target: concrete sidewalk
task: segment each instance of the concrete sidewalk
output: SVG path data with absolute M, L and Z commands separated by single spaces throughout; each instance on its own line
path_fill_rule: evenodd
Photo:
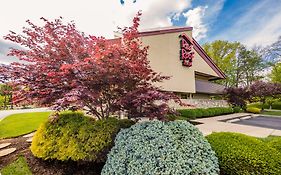
M 9 110 L 1 110 L 0 113 L 0 120 L 1 120 L 10 115 L 15 114 L 21 113 L 36 112 L 44 112 L 51 111 L 50 109 L 46 108 L 35 108 L 33 109 L 25 109 Z
M 267 137 L 271 135 L 281 136 L 281 130 L 272 129 L 260 127 L 246 125 L 242 125 L 233 123 L 228 123 L 221 120 L 229 120 L 233 119 L 248 116 L 253 114 L 245 113 L 234 113 L 236 114 L 232 114 L 214 117 L 198 119 L 192 121 L 201 123 L 203 123 L 195 126 L 205 135 L 205 136 L 210 134 L 213 132 L 235 132 L 257 137 Z

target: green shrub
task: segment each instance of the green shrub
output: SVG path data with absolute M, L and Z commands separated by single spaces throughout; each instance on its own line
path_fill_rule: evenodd
M 234 106 L 236 107 L 233 107 L 233 112 L 235 113 L 239 113 L 241 110 L 242 109 L 238 106 Z
M 272 109 L 274 109 L 281 110 L 281 102 L 276 102 L 272 104 Z
M 177 111 L 181 114 L 179 115 L 190 119 L 195 119 L 196 117 L 196 111 L 193 109 L 181 109 Z
M 44 159 L 55 159 L 64 161 L 69 160 L 80 161 L 78 160 L 89 161 L 104 162 L 106 159 L 106 155 L 112 146 L 113 145 L 113 141 L 120 128 L 125 127 L 125 128 L 131 126 L 133 122 L 126 120 L 119 120 L 115 118 L 110 118 L 103 120 L 99 120 L 95 121 L 94 119 L 85 116 L 81 113 L 77 112 L 65 112 L 60 114 L 55 118 L 50 119 L 41 125 L 35 134 L 32 141 L 31 150 L 34 156 Z
M 274 138 L 270 139 L 271 140 L 267 142 L 268 146 L 272 147 L 273 148 L 274 148 L 281 153 L 281 137 L 272 137 Z
M 246 110 L 247 112 L 252 113 L 258 114 L 261 113 L 261 109 L 253 107 L 248 107 Z
M 276 102 L 272 104 L 272 109 L 274 109 L 281 110 L 281 102 Z M 253 104 L 248 104 L 247 107 L 254 107 L 262 109 L 260 108 L 262 108 L 262 104 L 260 103 L 251 103 Z M 264 109 L 269 109 L 270 107 L 270 105 L 266 103 L 266 104 L 263 105 Z
M 204 117 L 210 117 L 220 115 L 229 114 L 234 112 L 232 108 L 230 107 L 216 107 L 214 108 L 210 108 L 204 109 L 200 108 L 192 109 L 182 109 L 178 110 L 178 111 L 182 117 L 185 117 L 189 119 L 192 119 Z
M 219 168 L 217 159 L 209 144 L 200 131 L 192 125 L 186 121 L 178 120 L 171 122 L 167 122 L 155 121 L 139 123 L 127 129 L 121 130 L 118 134 L 115 140 L 115 145 L 111 150 L 105 165 L 102 171 L 102 175 L 137 175 L 144 174 L 148 175 L 165 174 L 178 175 L 176 174 L 191 175 L 199 174 L 214 175 L 219 174 Z
M 221 174 L 238 175 L 254 175 L 258 174 L 265 175 L 269 174 L 274 175 L 281 175 L 281 154 L 275 149 L 270 147 L 265 143 L 257 138 L 235 133 L 221 133 L 215 133 L 210 135 L 206 137 L 211 145 L 217 156 L 219 160 Z

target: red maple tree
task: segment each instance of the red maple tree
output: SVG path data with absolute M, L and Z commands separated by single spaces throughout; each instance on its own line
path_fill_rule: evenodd
M 171 93 L 160 91 L 162 90 L 153 83 L 169 79 L 169 77 L 163 76 L 151 69 L 147 56 L 148 47 L 144 47 L 140 41 L 138 29 L 140 16 L 139 12 L 133 20 L 133 25 L 120 30 L 123 36 L 116 40 L 108 40 L 102 37 L 87 35 L 77 30 L 73 22 L 65 25 L 61 18 L 51 21 L 41 18 L 44 22 L 43 27 L 37 26 L 28 20 L 29 27 L 23 29 L 23 34 L 17 34 L 12 32 L 3 38 L 24 46 L 27 50 L 12 49 L 8 55 L 17 57 L 26 63 L 13 63 L 7 67 L 2 67 L 2 74 L 4 75 L 18 87 L 14 95 L 14 102 L 20 102 L 29 100 L 44 105 L 52 105 L 58 110 L 71 107 L 82 108 L 86 110 L 97 118 L 100 119 L 106 118 L 119 111 L 126 111 L 130 118 L 135 117 L 145 117 L 162 119 L 166 114 L 172 112 L 166 103 L 171 100 L 181 103 L 179 99 Z

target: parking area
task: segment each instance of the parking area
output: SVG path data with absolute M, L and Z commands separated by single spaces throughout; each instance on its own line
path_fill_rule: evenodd
M 255 126 L 259 127 L 263 127 L 268 128 L 281 130 L 281 116 L 280 118 L 278 117 L 259 116 L 258 116 L 256 117 L 255 117 L 243 120 L 240 120 L 236 122 L 233 122 L 233 123 L 245 125 Z

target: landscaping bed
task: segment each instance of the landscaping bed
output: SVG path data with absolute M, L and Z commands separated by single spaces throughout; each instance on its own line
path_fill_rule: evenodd
M 29 168 L 34 175 L 56 175 L 71 174 L 82 175 L 88 174 L 95 175 L 99 175 L 101 170 L 103 166 L 103 164 L 90 163 L 77 164 L 77 162 L 71 161 L 64 162 L 60 161 L 51 160 L 47 161 L 34 157 L 29 148 L 30 147 L 30 143 L 26 142 L 26 138 L 22 137 L 19 137 L 11 139 L 1 140 L 0 139 L 0 143 L 9 142 L 12 144 L 8 147 L 15 147 L 18 149 L 13 153 L 3 157 L 0 157 L 0 169 L 2 170 L 3 168 L 16 161 L 21 154 L 25 159 L 27 163 Z

